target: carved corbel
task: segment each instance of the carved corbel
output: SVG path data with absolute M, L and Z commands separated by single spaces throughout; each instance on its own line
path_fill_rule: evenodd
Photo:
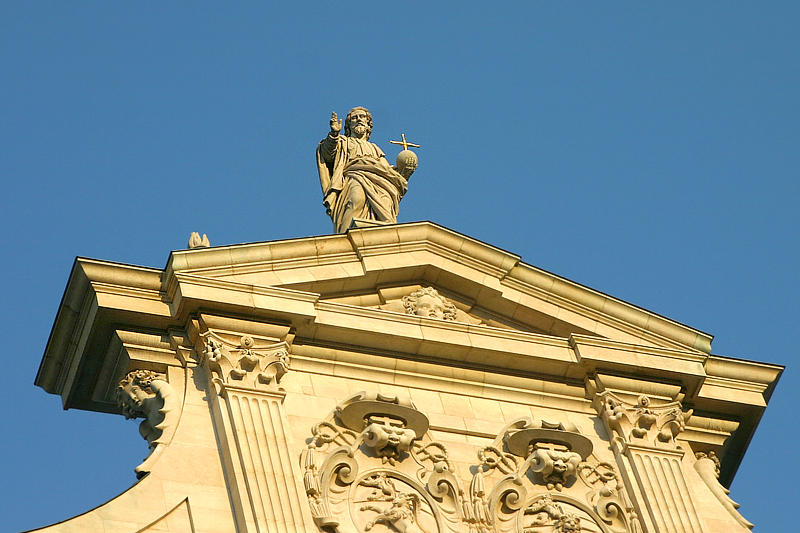
M 755 526 L 739 513 L 738 509 L 740 505 L 728 496 L 730 491 L 719 483 L 718 479 L 720 470 L 720 461 L 715 452 L 711 451 L 707 453 L 698 451 L 695 455 L 697 460 L 693 466 L 701 478 L 710 490 L 723 506 L 739 524 L 751 530 Z
M 129 372 L 119 383 L 115 391 L 115 398 L 123 414 L 127 419 L 144 418 L 139 427 L 140 434 L 148 443 L 151 453 L 145 461 L 136 468 L 137 477 L 141 477 L 150 471 L 150 466 L 160 454 L 174 432 L 175 422 L 172 415 L 176 412 L 176 401 L 171 387 L 167 381 L 165 375 L 149 370 L 140 369 Z

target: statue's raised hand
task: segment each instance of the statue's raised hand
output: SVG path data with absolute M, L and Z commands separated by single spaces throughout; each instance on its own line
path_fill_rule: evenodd
M 332 112 L 330 122 L 330 130 L 333 135 L 338 135 L 342 127 L 342 121 L 338 119 L 336 112 Z

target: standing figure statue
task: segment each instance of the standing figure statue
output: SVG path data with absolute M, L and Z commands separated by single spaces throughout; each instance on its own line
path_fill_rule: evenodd
M 319 144 L 316 154 L 324 205 L 333 222 L 335 233 L 344 233 L 353 226 L 354 222 L 365 221 L 376 223 L 396 223 L 399 203 L 408 188 L 408 179 L 416 168 L 417 160 L 415 154 L 407 149 L 407 143 L 403 140 L 404 149 L 398 156 L 396 166 L 391 166 L 380 148 L 369 140 L 372 129 L 372 117 L 368 110 L 362 107 L 355 107 L 349 111 L 344 122 L 344 135 L 339 135 L 343 124 L 333 112 L 330 121 L 330 132 Z

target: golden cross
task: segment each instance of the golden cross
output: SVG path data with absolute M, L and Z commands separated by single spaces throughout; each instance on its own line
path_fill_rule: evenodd
M 407 150 L 409 146 L 419 148 L 420 146 L 421 145 L 411 143 L 406 141 L 405 134 L 401 132 L 401 136 L 402 140 L 400 141 L 394 141 L 390 140 L 389 142 L 392 144 L 402 145 L 404 150 Z

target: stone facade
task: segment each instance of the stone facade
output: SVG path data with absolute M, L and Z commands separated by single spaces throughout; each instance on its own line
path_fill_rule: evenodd
M 710 355 L 711 336 L 521 262 L 516 256 L 428 222 L 350 230 L 347 234 L 282 241 L 175 251 L 163 271 L 80 258 L 75 264 L 35 384 L 62 397 L 64 406 L 142 418 L 141 431 L 151 454 L 136 470 L 139 479 L 129 490 L 90 512 L 38 531 L 103 533 L 132 531 L 304 533 L 316 532 L 513 533 L 730 533 L 751 528 L 724 487 L 729 485 L 783 367 Z

